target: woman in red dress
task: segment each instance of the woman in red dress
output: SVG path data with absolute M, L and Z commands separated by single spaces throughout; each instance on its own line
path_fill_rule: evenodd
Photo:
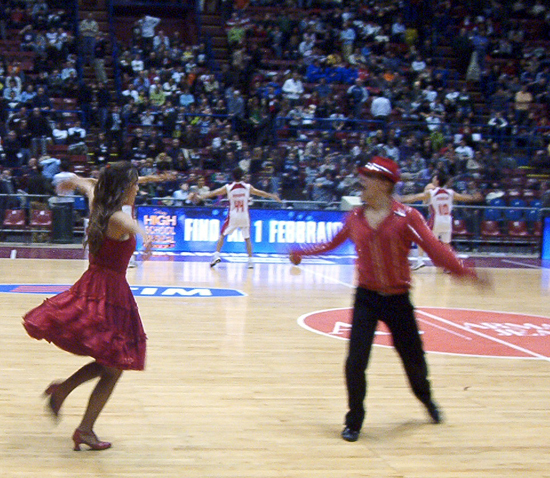
M 138 188 L 138 171 L 128 162 L 119 162 L 103 168 L 97 181 L 76 176 L 67 181 L 67 187 L 76 187 L 87 194 L 91 206 L 87 242 L 90 253 L 90 267 L 69 290 L 45 301 L 24 316 L 24 326 L 30 336 L 38 340 L 44 339 L 73 354 L 93 357 L 94 361 L 82 367 L 66 380 L 52 383 L 45 392 L 49 399 L 49 409 L 56 418 L 64 401 L 77 386 L 95 378 L 99 380 L 90 397 L 87 408 L 80 424 L 73 433 L 74 449 L 79 450 L 82 443 L 94 450 L 103 450 L 111 447 L 110 443 L 99 440 L 93 431 L 94 424 L 110 396 L 123 370 L 144 370 L 146 339 L 136 303 L 125 276 L 127 266 L 136 245 L 135 235 L 140 234 L 144 238 L 145 256 L 149 254 L 151 243 L 146 233 L 131 216 L 122 211 L 122 205 L 133 205 Z

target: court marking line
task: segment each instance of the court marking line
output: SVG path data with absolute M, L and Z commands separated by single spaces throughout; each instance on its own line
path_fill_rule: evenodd
M 348 337 L 339 336 L 313 328 L 306 323 L 307 318 L 318 313 L 347 310 L 352 310 L 352 307 L 343 307 L 339 308 L 325 309 L 304 314 L 297 318 L 297 322 L 299 326 L 308 331 L 326 337 L 333 338 L 344 341 L 349 341 Z M 540 357 L 532 356 L 515 356 L 493 355 L 478 354 L 459 352 L 428 350 L 427 352 L 431 354 L 446 355 L 459 356 L 467 358 L 488 358 L 514 360 L 538 360 Z M 390 349 L 395 347 L 392 345 L 378 344 L 374 342 L 373 346 Z M 477 309 L 473 309 L 453 308 L 453 310 L 479 310 Z M 430 307 L 432 308 L 449 310 L 448 308 L 434 307 Z M 524 315 L 517 313 L 509 313 L 513 315 Z M 545 318 L 547 317 L 532 315 L 535 317 Z
M 527 355 L 550 362 L 550 357 L 545 356 L 537 353 L 530 350 L 491 336 L 485 334 L 481 332 L 475 330 L 471 330 L 465 327 L 443 318 L 422 310 L 416 309 L 415 311 L 433 319 L 444 323 L 453 327 L 455 327 L 461 330 L 500 344 L 501 345 L 514 349 L 523 353 Z
M 470 337 L 466 336 L 454 331 L 436 324 L 434 324 L 425 320 L 426 319 L 421 319 L 417 317 L 417 321 L 420 322 L 424 323 L 435 328 L 442 330 L 446 332 L 460 337 L 466 340 L 474 340 Z M 415 315 L 416 313 L 417 312 L 422 312 L 415 308 Z
M 540 269 L 542 269 L 542 267 L 540 266 L 529 264 L 524 263 L 517 261 L 503 259 L 502 262 L 511 264 L 518 265 L 529 268 Z
M 328 337 L 335 338 L 339 340 L 342 340 L 346 341 L 350 339 L 342 336 L 335 335 L 329 334 L 331 333 L 321 331 L 310 326 L 305 322 L 308 317 L 314 314 L 326 312 L 330 312 L 344 310 L 351 310 L 351 307 L 344 307 L 342 308 L 337 308 L 320 310 L 312 312 L 307 313 L 300 316 L 297 320 L 298 325 L 307 330 L 314 333 Z
M 429 317 L 447 324 L 473 334 L 501 344 L 507 347 L 514 349 L 534 358 L 541 359 L 550 362 L 550 358 L 532 351 L 523 348 L 494 337 L 489 336 L 480 332 L 471 330 L 440 317 L 421 310 L 415 307 L 415 312 L 419 312 Z M 316 330 L 310 327 L 305 324 L 305 318 L 312 314 L 307 314 L 298 318 L 298 322 L 302 327 L 322 335 L 339 338 Z M 312 274 L 327 278 L 333 279 L 335 282 L 350 288 L 356 288 L 356 286 L 312 271 L 307 271 Z M 457 310 L 476 310 L 474 309 L 466 309 L 454 309 Z M 518 313 L 510 313 L 516 315 L 525 315 Z M 299 270 L 305 270 L 301 266 Z M 349 340 L 346 338 L 341 338 L 344 340 Z M 333 309 L 337 311 L 342 309 Z
M 351 289 L 355 289 L 356 285 L 345 282 L 330 276 L 313 271 L 304 268 L 299 266 L 294 267 L 298 267 L 301 271 L 309 273 L 315 276 L 318 276 L 326 279 L 330 279 L 336 283 L 337 283 Z

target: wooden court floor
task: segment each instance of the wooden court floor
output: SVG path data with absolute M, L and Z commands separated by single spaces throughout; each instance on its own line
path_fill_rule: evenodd
M 416 273 L 413 297 L 416 306 L 508 312 L 536 317 L 522 319 L 520 330 L 509 324 L 490 342 L 508 349 L 534 352 L 521 359 L 486 356 L 482 342 L 478 354 L 460 355 L 439 352 L 427 354 L 435 396 L 445 414 L 445 424 L 433 425 L 410 392 L 393 348 L 375 347 L 369 369 L 368 417 L 358 443 L 346 443 L 339 437 L 346 408 L 343 368 L 347 342 L 300 326 L 297 319 L 313 312 L 350 307 L 353 290 L 353 266 L 304 261 L 299 268 L 283 262 L 257 264 L 254 270 L 247 270 L 245 264 L 223 262 L 213 271 L 206 262 L 169 262 L 151 261 L 127 272 L 130 285 L 147 286 L 147 291 L 172 289 L 166 296 L 137 296 L 148 339 L 147 371 L 125 373 L 95 428 L 100 438 L 114 442 L 112 450 L 72 452 L 71 433 L 77 425 L 92 385 L 88 383 L 68 398 L 57 426 L 47 415 L 41 393 L 52 380 L 67 377 L 87 359 L 70 355 L 46 343 L 29 339 L 21 325 L 21 315 L 48 296 L 44 294 L 0 293 L 0 477 L 32 477 L 339 478 L 362 477 L 385 478 L 537 478 L 550 477 L 550 320 L 548 270 L 537 268 L 493 270 L 495 289 L 484 294 L 428 267 Z M 1 284 L 71 284 L 86 268 L 85 260 L 0 259 Z M 234 289 L 246 295 L 225 297 L 178 293 L 176 289 Z M 441 335 L 440 343 L 452 350 L 459 334 Z M 476 331 L 478 339 L 492 332 L 486 328 Z M 522 334 L 537 342 L 522 342 Z M 540 319 L 535 328 L 524 326 Z

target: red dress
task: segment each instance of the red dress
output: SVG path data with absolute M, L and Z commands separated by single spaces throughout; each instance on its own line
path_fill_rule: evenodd
M 131 236 L 127 241 L 116 241 L 106 237 L 96 257 L 91 254 L 89 268 L 70 289 L 44 301 L 41 305 L 24 315 L 24 326 L 30 336 L 39 340 L 44 339 L 73 354 L 93 357 L 99 364 L 123 370 L 144 370 L 146 347 L 146 337 L 135 300 L 126 278 L 127 266 L 136 245 L 135 237 Z

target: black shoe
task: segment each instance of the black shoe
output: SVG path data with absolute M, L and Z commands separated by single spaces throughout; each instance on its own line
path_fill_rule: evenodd
M 360 432 L 355 430 L 350 429 L 349 427 L 345 427 L 341 434 L 342 438 L 347 441 L 350 442 L 354 442 L 358 440 Z
M 216 266 L 217 264 L 221 262 L 221 258 L 219 257 L 214 257 L 210 263 L 210 267 L 212 268 Z
M 442 423 L 443 420 L 442 415 L 439 410 L 436 404 L 432 401 L 431 401 L 426 404 L 425 405 L 428 412 L 433 422 L 433 423 L 438 424 Z

